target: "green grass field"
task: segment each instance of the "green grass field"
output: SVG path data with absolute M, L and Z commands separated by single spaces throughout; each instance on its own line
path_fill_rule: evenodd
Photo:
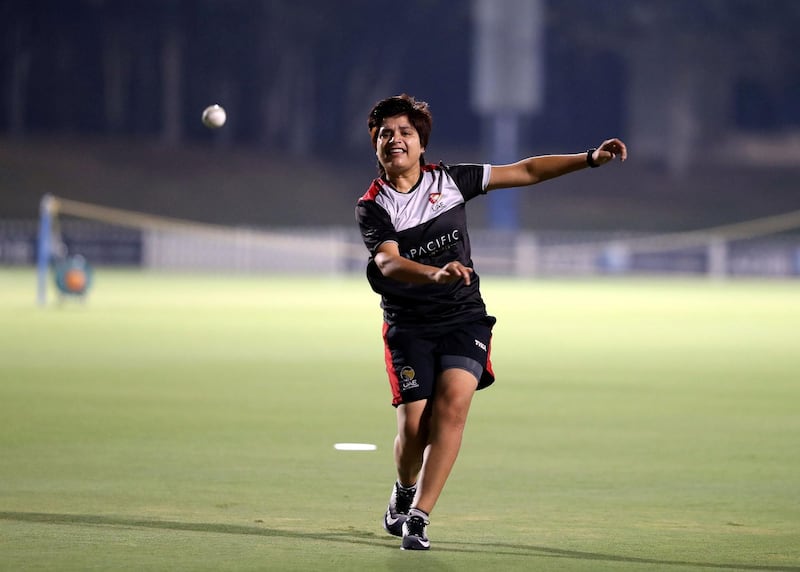
M 492 348 L 497 384 L 476 396 L 460 457 L 428 530 L 434 548 L 428 553 L 406 553 L 379 526 L 394 476 L 391 448 L 395 421 L 383 365 L 379 301 L 362 279 L 175 276 L 100 269 L 89 301 L 36 308 L 33 270 L 0 270 L 0 570 L 499 570 L 800 570 L 800 283 L 685 280 L 516 281 L 485 277 L 484 296 L 498 323 Z M 339 452 L 332 445 L 342 441 L 377 443 L 376 452 Z

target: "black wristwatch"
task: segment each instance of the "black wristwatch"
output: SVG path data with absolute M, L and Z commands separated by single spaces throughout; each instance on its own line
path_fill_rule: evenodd
M 593 154 L 596 149 L 597 148 L 591 148 L 587 151 L 586 160 L 587 163 L 590 168 L 596 168 L 600 166 L 600 164 L 596 163 L 593 158 Z

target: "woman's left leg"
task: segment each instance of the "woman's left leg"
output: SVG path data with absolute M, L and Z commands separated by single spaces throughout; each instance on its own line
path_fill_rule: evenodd
M 477 388 L 478 382 L 474 375 L 464 369 L 453 368 L 442 371 L 438 380 L 436 392 L 430 404 L 431 410 L 428 431 L 428 444 L 425 449 L 422 466 L 417 485 L 417 493 L 412 507 L 430 514 L 434 507 L 441 493 L 458 456 L 465 426 L 472 398 Z

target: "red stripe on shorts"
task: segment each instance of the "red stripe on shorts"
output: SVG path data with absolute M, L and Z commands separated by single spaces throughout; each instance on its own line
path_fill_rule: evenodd
M 486 367 L 485 369 L 488 374 L 494 379 L 495 375 L 493 371 L 491 360 L 491 353 L 492 345 L 490 337 L 490 342 L 488 346 L 486 363 Z
M 388 324 L 384 322 L 382 330 L 382 336 L 384 340 L 384 349 L 386 370 L 387 372 L 392 393 L 392 405 L 396 406 L 403 402 L 400 392 L 400 382 L 394 367 L 393 365 L 391 353 L 386 339 L 386 335 L 389 328 Z

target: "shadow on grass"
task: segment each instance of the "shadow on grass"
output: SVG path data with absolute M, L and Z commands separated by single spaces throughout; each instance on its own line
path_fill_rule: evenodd
M 197 523 L 115 517 L 111 516 L 16 512 L 0 512 L 0 520 L 59 525 L 83 525 L 173 530 L 182 531 L 304 539 L 373 546 L 379 544 L 395 550 L 398 545 L 397 539 L 365 531 L 349 530 L 337 532 L 304 532 L 263 527 L 213 523 Z M 788 566 L 754 565 L 643 558 L 553 548 L 535 545 L 489 542 L 458 543 L 454 542 L 437 542 L 435 552 L 485 553 L 518 556 L 559 558 L 606 562 L 632 563 L 659 566 L 674 566 L 732 570 L 800 572 L 800 566 Z

